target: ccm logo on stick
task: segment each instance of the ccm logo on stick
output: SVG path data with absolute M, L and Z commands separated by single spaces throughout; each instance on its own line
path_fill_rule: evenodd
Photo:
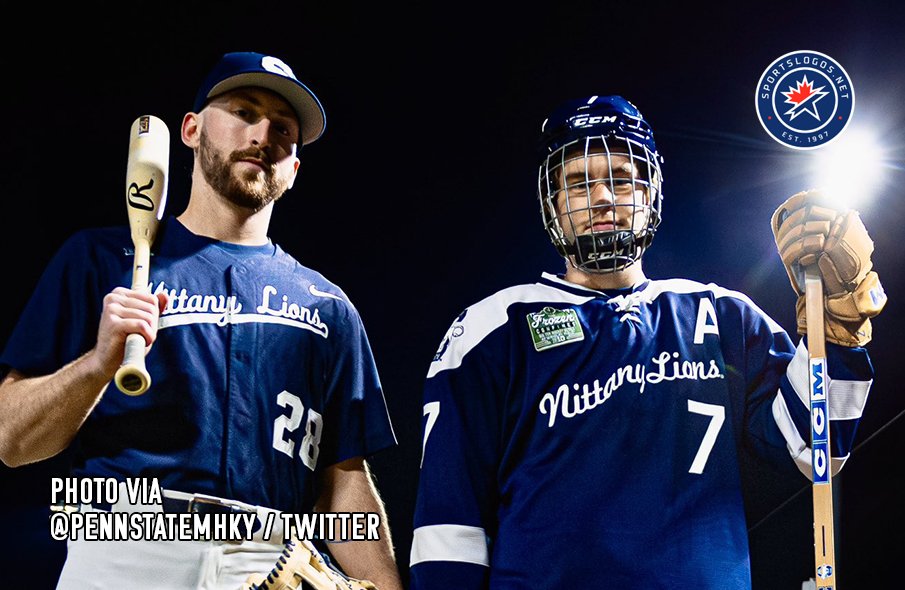
M 824 358 L 815 358 L 810 361 L 810 380 L 811 430 L 813 483 L 828 483 L 829 479 L 828 460 L 828 442 L 829 437 L 828 416 L 826 393 L 826 364 Z

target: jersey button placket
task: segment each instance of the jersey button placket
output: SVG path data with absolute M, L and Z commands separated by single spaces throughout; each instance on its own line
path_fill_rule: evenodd
M 250 421 L 250 414 L 247 406 L 250 393 L 254 387 L 253 350 L 257 324 L 231 321 L 229 325 L 229 343 L 227 353 L 227 393 L 224 411 L 226 418 L 225 448 L 226 473 L 228 489 L 235 491 L 235 483 L 244 481 L 245 475 L 242 471 L 242 466 L 248 462 L 243 453 L 247 446 L 245 439 Z M 230 268 L 230 295 L 243 303 L 243 307 L 253 306 L 244 313 L 255 313 L 254 286 L 250 280 L 248 268 L 243 265 L 235 265 Z

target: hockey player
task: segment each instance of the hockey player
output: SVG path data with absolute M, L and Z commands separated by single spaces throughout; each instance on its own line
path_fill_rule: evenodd
M 413 589 L 479 588 L 614 589 L 688 588 L 718 590 L 751 588 L 750 564 L 738 457 L 744 446 L 792 477 L 811 476 L 806 342 L 797 343 L 743 293 L 683 279 L 649 280 L 641 263 L 661 220 L 663 178 L 652 130 L 634 105 L 616 95 L 566 101 L 544 122 L 538 194 L 546 230 L 567 264 L 564 275 L 543 274 L 538 282 L 506 288 L 467 308 L 454 320 L 429 368 L 424 394 L 423 452 L 410 565 Z M 870 320 L 886 302 L 871 261 L 872 243 L 857 215 L 820 207 L 817 192 L 795 194 L 772 222 L 793 286 L 801 297 L 800 264 L 819 259 L 828 294 L 826 331 L 830 379 L 832 466 L 837 471 L 847 458 L 874 374 L 864 345 L 870 340 Z M 798 329 L 804 335 L 804 304 L 800 296 Z

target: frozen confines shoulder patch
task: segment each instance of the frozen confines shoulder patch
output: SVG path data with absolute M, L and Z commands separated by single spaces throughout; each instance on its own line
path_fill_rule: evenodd
M 573 308 L 562 310 L 550 307 L 545 307 L 540 312 L 530 313 L 526 316 L 535 350 L 539 351 L 569 343 L 584 340 L 584 334 L 576 312 Z

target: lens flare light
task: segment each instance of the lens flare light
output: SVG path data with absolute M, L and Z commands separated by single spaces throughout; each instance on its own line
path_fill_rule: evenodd
M 815 188 L 819 188 L 830 202 L 839 209 L 858 209 L 869 204 L 883 186 L 886 164 L 883 151 L 875 137 L 871 132 L 865 129 L 850 128 L 833 142 L 815 151 L 812 172 L 812 183 Z

